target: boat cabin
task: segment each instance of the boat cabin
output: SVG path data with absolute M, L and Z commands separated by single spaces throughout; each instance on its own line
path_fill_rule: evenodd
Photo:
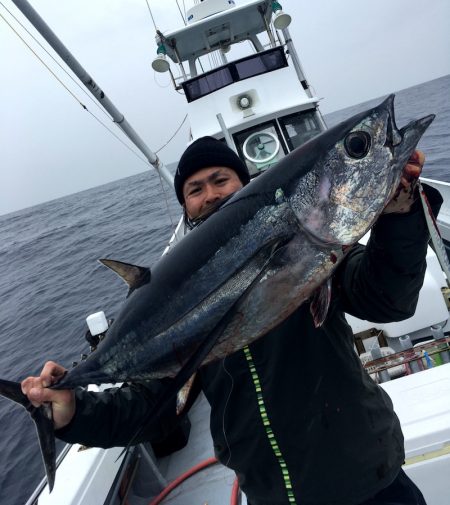
M 237 5 L 231 0 L 205 0 L 193 6 L 187 13 L 186 27 L 165 34 L 157 32 L 156 39 L 158 50 L 152 67 L 157 71 L 170 71 L 176 90 L 183 89 L 187 102 L 192 141 L 207 134 L 225 140 L 246 163 L 252 176 L 256 175 L 277 162 L 289 152 L 322 131 L 326 127 L 317 107 L 319 99 L 314 97 L 304 75 L 290 37 L 287 25 L 291 17 L 282 12 L 280 4 L 267 0 L 254 0 L 244 5 Z M 179 68 L 179 76 L 174 78 L 167 57 Z

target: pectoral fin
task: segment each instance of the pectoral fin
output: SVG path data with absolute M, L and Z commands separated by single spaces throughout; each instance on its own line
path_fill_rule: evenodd
M 324 322 L 328 313 L 331 297 L 331 279 L 329 279 L 318 287 L 314 293 L 313 293 L 310 305 L 310 310 L 313 317 L 314 323 L 316 328 L 321 326 Z
M 19 404 L 27 410 L 31 416 L 34 422 L 38 436 L 41 452 L 44 463 L 47 478 L 50 492 L 52 491 L 54 485 L 56 469 L 56 453 L 52 410 L 50 404 L 45 404 L 38 408 L 35 407 L 31 404 L 26 395 L 23 394 L 19 383 L 4 380 L 0 380 L 0 394 L 5 397 Z
M 192 388 L 196 375 L 196 373 L 194 373 L 177 393 L 176 408 L 177 415 L 181 415 L 184 411 L 186 406 L 189 399 Z

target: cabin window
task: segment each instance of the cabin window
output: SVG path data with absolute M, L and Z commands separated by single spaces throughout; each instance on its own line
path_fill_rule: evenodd
M 183 83 L 183 87 L 189 103 L 190 102 L 202 97 L 233 83 L 234 81 L 229 67 L 222 67 L 199 77 Z
M 287 61 L 284 52 L 280 46 L 267 52 L 257 54 L 239 61 L 235 62 L 235 66 L 238 77 L 238 80 L 245 79 L 285 67 L 287 65 Z
M 290 150 L 293 150 L 320 133 L 321 133 L 321 128 L 315 110 L 300 112 L 278 119 Z
M 191 102 L 229 85 L 242 80 L 269 72 L 288 66 L 283 47 L 279 46 L 241 59 L 183 82 L 182 86 L 186 96 L 187 101 Z

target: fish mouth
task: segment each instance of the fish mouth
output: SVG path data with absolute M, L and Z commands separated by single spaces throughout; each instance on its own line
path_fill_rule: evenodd
M 428 115 L 418 120 L 412 121 L 399 130 L 395 121 L 394 101 L 395 95 L 391 94 L 380 104 L 379 109 L 387 113 L 386 130 L 386 139 L 385 144 L 392 152 L 395 157 L 400 158 L 405 164 L 415 149 L 420 139 L 435 118 L 434 114 Z

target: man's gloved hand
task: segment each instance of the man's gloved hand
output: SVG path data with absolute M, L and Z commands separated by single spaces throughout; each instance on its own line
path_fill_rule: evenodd
M 395 194 L 383 211 L 383 214 L 394 213 L 404 213 L 409 212 L 413 204 L 419 196 L 417 193 L 416 188 L 417 182 L 422 171 L 425 160 L 423 152 L 416 150 L 411 156 L 403 171 L 400 183 Z

